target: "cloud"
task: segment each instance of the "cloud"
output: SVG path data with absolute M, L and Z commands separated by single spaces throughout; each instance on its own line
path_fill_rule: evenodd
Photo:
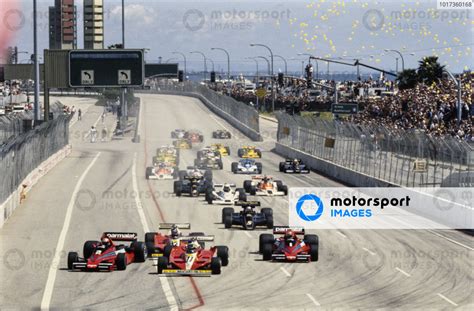
M 149 7 L 145 7 L 144 5 L 138 4 L 130 4 L 125 6 L 125 19 L 129 21 L 135 22 L 142 25 L 151 25 L 155 20 L 154 16 L 157 16 L 157 12 L 153 8 Z M 112 10 L 112 15 L 117 17 L 121 17 L 122 11 L 121 6 L 115 6 Z

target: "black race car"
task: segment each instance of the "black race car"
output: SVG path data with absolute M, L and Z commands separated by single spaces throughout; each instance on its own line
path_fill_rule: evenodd
M 279 167 L 279 171 L 281 172 L 290 173 L 309 174 L 310 172 L 309 168 L 303 163 L 301 159 L 286 159 L 285 162 L 280 162 Z
M 212 138 L 217 139 L 230 139 L 231 137 L 231 133 L 229 131 L 223 130 L 217 130 L 212 132 Z
M 174 181 L 174 191 L 175 195 L 179 197 L 183 194 L 187 194 L 193 197 L 196 196 L 207 193 L 208 189 L 212 187 L 212 182 L 207 179 L 203 177 L 197 177 L 186 175 L 182 180 Z
M 264 226 L 270 229 L 273 228 L 273 210 L 270 208 L 262 208 L 260 213 L 256 212 L 255 209 L 256 206 L 260 206 L 260 202 L 256 201 L 240 201 L 235 203 L 236 206 L 241 206 L 243 211 L 235 213 L 233 208 L 224 208 L 222 211 L 222 223 L 224 223 L 225 228 L 230 228 L 234 225 L 238 225 L 242 227 L 247 230 L 252 230 L 259 226 Z

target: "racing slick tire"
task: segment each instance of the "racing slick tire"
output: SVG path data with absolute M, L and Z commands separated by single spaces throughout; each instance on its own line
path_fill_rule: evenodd
M 226 215 L 224 219 L 224 225 L 226 229 L 228 229 L 232 227 L 232 216 Z
M 69 252 L 67 262 L 68 270 L 72 270 L 73 268 L 73 263 L 78 261 L 78 259 L 79 257 L 77 252 Z
M 174 245 L 169 244 L 165 245 L 165 246 L 163 250 L 163 256 L 161 257 L 164 257 L 168 259 L 170 256 L 171 252 L 173 248 L 173 246 Z
M 222 266 L 227 266 L 229 262 L 229 250 L 227 246 L 217 246 L 217 258 L 218 256 L 221 260 Z
M 84 243 L 83 250 L 83 255 L 86 260 L 93 254 L 95 247 L 95 246 L 99 244 L 99 241 L 87 241 Z
M 256 149 L 256 152 L 259 158 L 262 158 L 262 154 L 260 149 Z
M 264 215 L 265 213 L 265 216 L 272 216 L 273 214 L 273 209 L 271 208 L 262 208 L 261 211 Z
M 262 253 L 263 251 L 263 245 L 268 244 L 272 244 L 274 241 L 274 236 L 271 234 L 260 234 L 259 239 L 259 253 Z
M 194 166 L 199 167 L 200 163 L 200 159 L 194 159 Z
M 239 148 L 238 151 L 238 157 L 242 158 L 241 157 L 243 156 L 244 152 L 242 148 Z
M 217 134 L 214 130 L 214 132 L 212 132 L 212 138 L 215 139 L 217 138 Z
M 227 208 L 223 208 L 222 213 L 222 223 L 225 223 L 225 218 L 228 216 L 232 217 L 233 212 L 234 214 L 234 209 L 230 207 L 225 207 Z
M 204 173 L 204 178 L 210 182 L 212 182 L 213 176 L 213 174 L 211 170 L 206 170 Z
M 223 168 L 223 161 L 221 160 L 219 160 L 217 161 L 218 167 L 221 171 Z
M 243 188 L 239 188 L 235 190 L 239 192 L 238 200 L 241 201 L 247 201 L 247 194 L 246 194 L 244 189 Z
M 263 259 L 264 261 L 268 261 L 272 259 L 272 256 L 273 248 L 272 244 L 268 243 L 267 243 L 262 246 L 262 251 Z
M 276 180 L 275 183 L 277 186 L 277 191 L 281 191 L 281 190 L 283 186 L 283 182 L 280 180 Z
M 252 186 L 252 181 L 250 180 L 245 180 L 243 184 L 243 189 L 244 187 L 245 192 L 250 193 L 250 190 Z
M 152 254 L 156 252 L 156 251 L 155 247 L 154 242 L 145 242 L 147 250 L 147 255 L 148 257 L 152 257 Z
M 257 170 L 257 174 L 262 174 L 263 168 L 262 163 L 256 163 Z
M 178 172 L 178 176 L 179 180 L 183 180 L 187 174 L 187 172 L 183 170 L 182 170 Z
M 280 162 L 279 165 L 279 170 L 280 172 L 284 172 L 285 170 L 285 162 Z
M 202 142 L 204 141 L 204 136 L 203 135 L 199 135 L 199 141 Z
M 168 268 L 168 261 L 169 263 L 168 257 L 159 257 L 158 260 L 157 268 L 157 272 L 158 274 L 162 274 L 164 270 Z
M 255 186 L 251 186 L 250 189 L 249 193 L 251 194 L 249 195 L 256 195 L 256 192 L 257 190 Z
M 311 234 L 309 234 L 304 236 L 304 242 L 307 244 L 314 244 L 319 245 L 319 239 L 317 235 Z
M 233 162 L 232 161 L 231 168 L 232 173 L 236 174 L 238 169 L 238 164 L 237 162 Z
M 147 180 L 151 178 L 150 177 L 153 173 L 153 168 L 151 167 L 147 167 L 146 170 L 146 178 Z
M 274 223 L 273 219 L 273 215 L 266 215 L 266 225 L 268 229 L 273 229 Z
M 288 186 L 287 185 L 283 185 L 281 189 L 281 191 L 285 192 L 284 193 L 284 195 L 288 195 Z
M 221 259 L 218 257 L 212 257 L 211 260 L 211 270 L 212 274 L 221 274 L 221 268 L 222 264 L 221 263 Z
M 213 193 L 212 188 L 209 188 L 206 190 L 205 199 L 206 200 L 208 204 L 212 205 L 213 203 Z
M 180 197 L 182 193 L 182 182 L 180 181 L 175 181 L 174 184 L 174 192 L 177 197 Z
M 231 154 L 230 148 L 227 146 L 226 145 L 225 149 L 227 153 L 228 156 L 232 155 Z
M 117 256 L 116 260 L 116 264 L 117 270 L 125 270 L 127 265 L 125 253 L 119 253 Z
M 145 235 L 145 243 L 154 243 L 155 239 L 156 232 L 147 232 Z
M 311 261 L 318 261 L 319 254 L 318 245 L 316 244 L 310 244 L 310 257 Z
M 147 251 L 146 244 L 143 242 L 134 242 L 133 245 L 133 250 L 135 257 L 135 262 L 144 262 L 148 256 L 147 255 Z

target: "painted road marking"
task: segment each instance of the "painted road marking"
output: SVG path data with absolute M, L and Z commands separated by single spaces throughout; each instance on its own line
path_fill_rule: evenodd
M 462 243 L 456 241 L 452 239 L 440 234 L 436 232 L 430 231 L 433 234 L 437 236 L 447 240 L 453 243 L 470 250 L 473 251 L 474 249 Z
M 280 267 L 280 269 L 287 277 L 291 277 L 292 276 L 284 267 Z
M 178 306 L 175 298 L 172 291 L 167 278 L 163 277 L 164 278 L 158 278 L 161 284 L 164 293 L 170 308 L 170 310 L 178 310 Z M 137 206 L 137 211 L 145 233 L 150 231 L 146 219 L 144 212 L 142 203 L 139 195 L 135 195 L 135 202 Z M 133 189 L 135 194 L 139 194 L 136 170 L 137 165 L 137 153 L 135 153 L 133 158 L 132 175 L 132 181 Z
M 344 234 L 338 231 L 335 233 L 337 233 L 344 238 L 346 238 L 348 237 Z
M 83 173 L 77 183 L 74 189 L 69 203 L 67 208 L 64 222 L 58 240 L 53 259 L 51 263 L 46 284 L 41 303 L 41 309 L 49 309 L 57 273 L 61 258 L 61 254 L 63 250 L 66 236 L 70 225 L 72 214 L 75 204 L 78 193 L 86 176 L 95 163 L 99 157 L 101 153 L 99 151 Z
M 437 293 L 438 296 L 446 301 L 456 307 L 459 305 L 457 304 L 445 296 L 440 293 Z
M 319 302 L 309 293 L 306 293 L 306 295 L 313 303 L 314 304 L 317 306 L 321 306 Z
M 403 270 L 397 267 L 395 269 L 401 273 L 408 277 L 411 277 L 411 275 Z
M 249 232 L 245 231 L 244 230 L 244 234 L 245 234 L 250 238 L 252 238 L 252 236 Z
M 362 247 L 362 249 L 370 254 L 370 255 L 374 256 L 377 254 L 364 247 L 363 249 Z

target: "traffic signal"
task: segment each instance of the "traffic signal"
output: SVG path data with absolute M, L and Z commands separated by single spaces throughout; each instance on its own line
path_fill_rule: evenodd
M 183 70 L 179 70 L 178 73 L 178 80 L 179 82 L 183 82 L 184 73 Z
M 284 74 L 282 73 L 278 73 L 278 84 L 281 86 L 283 86 L 284 82 Z
M 216 81 L 216 73 L 213 71 L 211 71 L 210 76 L 210 81 L 211 83 L 215 83 Z

